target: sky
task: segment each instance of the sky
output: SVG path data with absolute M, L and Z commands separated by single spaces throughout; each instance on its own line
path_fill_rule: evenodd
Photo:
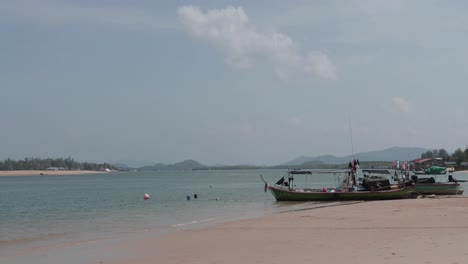
M 161 1 L 97 0 L 93 1 L 1 0 L 0 5 L 0 159 L 48 158 L 71 157 L 79 161 L 103 162 L 176 163 L 190 158 L 207 165 L 232 165 L 241 164 L 274 165 L 289 161 L 301 155 L 315 156 L 328 154 L 342 156 L 396 146 L 454 150 L 468 145 L 468 88 L 468 2 L 423 0 L 405 1 L 368 0 L 356 1 Z

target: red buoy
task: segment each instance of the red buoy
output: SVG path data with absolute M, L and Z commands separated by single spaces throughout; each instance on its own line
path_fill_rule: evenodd
M 149 194 L 144 194 L 144 200 L 146 200 L 150 199 L 150 198 Z

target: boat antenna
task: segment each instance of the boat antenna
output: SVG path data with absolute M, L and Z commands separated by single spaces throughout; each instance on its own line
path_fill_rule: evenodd
M 350 132 L 351 146 L 351 150 L 353 159 L 354 161 L 354 149 L 353 142 L 352 131 L 351 120 L 349 117 L 349 128 Z

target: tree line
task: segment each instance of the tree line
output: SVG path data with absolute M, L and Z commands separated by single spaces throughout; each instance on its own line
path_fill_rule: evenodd
M 427 152 L 421 154 L 421 158 L 441 158 L 445 161 L 453 161 L 457 163 L 458 165 L 462 162 L 467 162 L 468 160 L 468 146 L 464 151 L 460 148 L 459 148 L 453 152 L 455 153 L 450 154 L 444 149 L 435 149 L 431 151 L 427 151 Z
M 59 158 L 55 159 L 49 158 L 45 159 L 35 158 L 26 158 L 23 160 L 14 160 L 9 158 L 4 160 L 0 160 L 0 170 L 44 170 L 48 168 L 62 168 L 66 170 L 99 170 L 105 168 L 114 169 L 118 169 L 113 166 L 107 163 L 101 163 L 79 162 L 70 157 L 66 158 Z

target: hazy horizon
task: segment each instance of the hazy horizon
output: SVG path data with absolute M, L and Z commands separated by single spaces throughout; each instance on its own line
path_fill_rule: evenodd
M 266 3 L 247 1 L 193 1 L 188 5 L 170 1 L 57 1 L 5 0 L 0 3 L 0 29 L 2 33 L 0 68 L 1 72 L 0 159 L 72 157 L 80 161 L 100 162 L 126 160 L 159 162 L 169 164 L 192 159 L 204 164 L 245 164 L 274 165 L 302 156 L 332 155 L 340 156 L 401 146 L 453 150 L 467 146 L 468 117 L 465 105 L 468 95 L 466 75 L 468 36 L 467 2 L 413 1 L 270 1 Z
M 143 160 L 133 160 L 129 159 L 125 160 L 102 160 L 98 161 L 82 160 L 78 160 L 73 157 L 69 157 L 79 162 L 92 162 L 116 164 L 122 164 L 127 166 L 131 168 L 137 168 L 147 166 L 153 166 L 157 164 L 171 165 L 189 160 L 193 160 L 207 166 L 243 166 L 247 165 L 260 166 L 274 166 L 283 165 L 297 159 L 304 158 L 319 158 L 325 156 L 333 156 L 337 158 L 342 158 L 353 155 L 357 155 L 359 156 L 363 154 L 366 155 L 370 151 L 364 151 L 357 153 L 352 153 L 344 155 L 339 156 L 331 154 L 321 154 L 313 156 L 307 155 L 297 155 L 289 160 L 285 160 L 275 164 L 267 164 L 245 163 L 234 163 L 227 161 L 220 163 L 212 164 L 193 159 L 188 159 L 170 162 L 166 162 Z M 69 158 L 67 157 L 25 157 L 25 158 L 17 159 L 15 160 L 23 160 L 26 158 L 33 158 L 45 159 L 50 158 L 54 159 L 61 158 Z M 418 147 L 408 147 L 394 146 L 389 148 L 378 150 L 373 151 L 382 151 L 389 150 L 395 148 L 420 148 Z M 430 149 L 422 148 L 421 147 L 422 151 L 428 150 Z M 408 158 L 412 158 L 409 152 L 408 154 Z M 410 152 L 414 154 L 414 149 Z M 367 161 L 366 159 L 361 161 Z

